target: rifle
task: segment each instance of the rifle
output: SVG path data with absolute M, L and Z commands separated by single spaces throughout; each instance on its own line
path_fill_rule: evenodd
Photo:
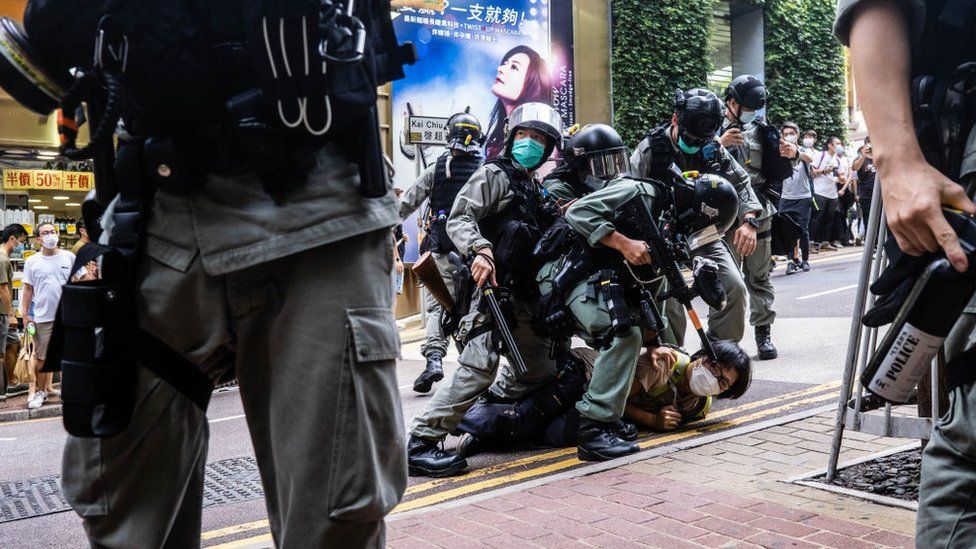
M 504 316 L 497 294 L 508 292 L 505 288 L 485 284 L 484 286 L 478 289 L 482 297 L 482 303 L 485 304 L 495 326 L 495 331 L 508 351 L 509 362 L 516 375 L 522 376 L 528 373 L 528 369 L 519 351 L 510 328 Z M 467 261 L 463 260 L 460 255 L 451 251 L 448 255 L 449 260 L 459 271 L 470 270 L 469 265 L 471 258 Z
M 711 306 L 720 309 L 724 307 L 725 293 L 717 276 L 717 266 L 711 261 L 696 257 L 693 266 L 694 283 L 689 287 L 681 272 L 681 265 L 691 262 L 690 250 L 684 236 L 673 232 L 667 219 L 660 222 L 654 219 L 643 194 L 639 194 L 618 208 L 618 219 L 632 232 L 636 232 L 639 239 L 645 242 L 652 260 L 652 267 L 666 279 L 669 289 L 661 298 L 673 298 L 683 305 L 702 343 L 702 347 L 711 359 L 716 359 L 714 351 L 697 314 L 691 304 L 693 298 L 700 297 Z M 641 311 L 644 322 L 651 329 L 661 325 L 660 313 L 656 311 L 650 291 L 643 286 L 647 282 L 639 279 L 627 263 L 625 264 L 641 290 Z

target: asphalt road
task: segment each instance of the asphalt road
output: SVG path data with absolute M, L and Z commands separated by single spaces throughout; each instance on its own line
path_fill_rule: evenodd
M 694 424 L 681 433 L 666 435 L 645 433 L 640 441 L 643 448 L 653 448 L 802 410 L 835 402 L 846 348 L 860 254 L 822 258 L 813 255 L 813 271 L 786 276 L 781 264 L 772 276 L 778 293 L 775 308 L 778 314 L 772 335 L 781 355 L 777 360 L 754 362 L 754 383 L 746 396 L 736 401 L 719 401 L 706 422 Z M 567 471 L 581 465 L 575 459 L 575 448 L 516 452 L 500 452 L 476 456 L 470 460 L 471 474 L 448 480 L 412 479 L 405 499 L 395 514 Z M 64 434 L 59 419 L 0 424 L 0 511 L 9 495 L 10 483 L 59 475 Z M 262 500 L 253 493 L 240 502 L 206 507 L 203 516 L 204 546 L 260 546 L 267 543 L 266 514 Z M 80 519 L 69 510 L 6 522 L 0 513 L 0 548 L 86 548 Z M 209 412 L 211 435 L 208 463 L 240 463 L 242 458 L 254 458 L 237 391 L 214 395 Z M 418 343 L 406 345 L 398 369 L 405 421 L 422 412 L 430 396 L 412 393 L 412 380 L 423 368 Z M 446 364 L 448 380 L 456 366 L 456 356 L 451 354 Z M 755 344 L 749 332 L 742 344 L 754 356 Z

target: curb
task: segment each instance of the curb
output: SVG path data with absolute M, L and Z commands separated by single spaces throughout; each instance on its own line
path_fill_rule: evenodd
M 62 415 L 62 404 L 53 404 L 55 405 L 44 406 L 35 410 L 29 410 L 25 409 L 5 411 L 0 412 L 0 424 L 9 422 L 20 421 L 24 421 L 32 419 L 40 419 L 58 417 Z

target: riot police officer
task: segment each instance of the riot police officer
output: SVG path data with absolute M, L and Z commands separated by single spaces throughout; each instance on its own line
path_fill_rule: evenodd
M 469 313 L 460 320 L 457 336 L 464 344 L 457 369 L 449 385 L 439 387 L 423 413 L 412 420 L 408 445 L 409 474 L 440 477 L 458 474 L 468 466 L 462 456 L 438 448 L 438 443 L 454 430 L 466 411 L 487 391 L 487 397 L 517 399 L 555 377 L 555 366 L 549 355 L 549 342 L 535 336 L 530 327 L 531 314 L 538 298 L 538 287 L 535 281 L 536 268 L 531 256 L 531 248 L 557 215 L 554 204 L 545 200 L 541 187 L 533 178 L 533 174 L 560 144 L 562 123 L 558 113 L 543 103 L 526 103 L 514 109 L 507 123 L 504 154 L 477 170 L 459 192 L 447 221 L 447 233 L 461 254 L 472 258 L 471 273 L 477 287 Z M 516 375 L 510 367 L 503 369 L 500 379 L 493 385 L 499 363 L 500 348 L 494 329 L 494 319 L 479 306 L 482 299 L 481 289 L 486 283 L 496 287 L 500 283 L 511 289 L 510 310 L 517 325 L 510 327 L 528 370 L 524 375 Z
M 628 151 L 616 131 L 607 125 L 595 124 L 585 127 L 573 137 L 569 145 L 578 179 L 592 190 L 568 208 L 565 219 L 585 243 L 582 248 L 587 257 L 581 258 L 573 251 L 544 266 L 540 274 L 542 291 L 546 297 L 560 299 L 570 311 L 577 334 L 593 348 L 600 349 L 587 390 L 576 406 L 580 419 L 577 442 L 579 459 L 587 461 L 604 461 L 637 452 L 636 427 L 621 420 L 634 376 L 637 359 L 643 344 L 656 345 L 657 333 L 646 333 L 637 313 L 641 305 L 633 289 L 640 283 L 633 270 L 651 262 L 647 243 L 641 240 L 632 220 L 619 219 L 622 207 L 635 200 L 655 218 L 670 202 L 662 186 L 629 178 Z M 695 196 L 709 207 L 697 210 L 712 212 L 729 224 L 735 215 L 737 197 L 728 182 L 715 181 L 715 185 L 703 182 L 694 192 L 679 195 L 683 197 Z M 578 270 L 576 261 L 588 262 L 589 267 L 574 277 L 568 274 Z M 621 256 L 632 268 L 621 268 Z M 660 310 L 662 304 L 654 302 L 647 304 Z M 664 325 L 654 327 L 659 331 L 666 329 Z
M 763 206 L 762 210 L 756 217 L 746 220 L 756 231 L 756 250 L 753 254 L 743 257 L 732 247 L 734 261 L 742 267 L 750 303 L 750 324 L 754 326 L 759 358 L 764 360 L 777 358 L 777 351 L 771 340 L 771 327 L 775 318 L 775 311 L 771 308 L 775 297 L 775 289 L 770 279 L 771 259 L 771 234 L 772 222 L 779 196 L 769 185 L 763 173 L 763 156 L 765 144 L 761 134 L 767 129 L 765 123 L 757 118 L 757 111 L 766 106 L 766 89 L 760 80 L 750 74 L 734 78 L 725 90 L 726 115 L 721 132 L 720 141 L 750 176 L 752 186 Z M 778 145 L 782 156 L 789 159 L 793 165 L 800 161 L 799 152 L 795 145 L 784 141 Z M 726 241 L 731 244 L 731 235 L 726 235 Z
M 732 244 L 742 256 L 748 256 L 754 251 L 756 243 L 756 230 L 749 221 L 761 212 L 762 208 L 752 188 L 748 174 L 715 138 L 723 119 L 722 102 L 712 93 L 702 88 L 676 92 L 674 113 L 671 120 L 652 129 L 640 143 L 631 158 L 632 172 L 636 177 L 670 181 L 669 168 L 674 163 L 682 170 L 709 173 L 721 176 L 734 186 L 739 197 L 738 217 L 743 223 L 734 233 Z M 716 240 L 697 249 L 694 253 L 715 261 L 719 268 L 719 275 L 727 296 L 726 306 L 721 310 L 710 309 L 708 330 L 710 338 L 740 341 L 744 332 L 746 293 L 745 282 L 725 241 Z M 666 307 L 674 342 L 682 345 L 686 324 L 683 308 L 673 300 L 669 300 Z
M 400 219 L 405 219 L 420 207 L 423 202 L 429 198 L 427 227 L 428 231 L 424 246 L 432 255 L 449 291 L 453 291 L 452 275 L 455 269 L 446 257 L 449 252 L 457 251 L 446 232 L 447 215 L 451 210 L 458 192 L 483 162 L 481 151 L 483 136 L 481 125 L 477 118 L 466 110 L 450 117 L 446 125 L 448 132 L 447 151 L 437 159 L 435 163 L 423 172 L 414 185 L 404 193 L 399 203 Z M 421 350 L 426 360 L 426 369 L 414 380 L 413 391 L 420 393 L 429 393 L 433 384 L 443 379 L 442 361 L 447 349 L 447 338 L 442 332 L 440 320 L 444 309 L 430 293 L 426 291 L 424 301 L 426 313 L 426 338 Z
M 851 48 L 852 68 L 866 122 L 869 126 L 887 224 L 901 251 L 913 255 L 942 250 L 958 272 L 972 269 L 973 258 L 965 253 L 957 236 L 943 214 L 942 206 L 975 215 L 976 207 L 962 183 L 972 179 L 973 127 L 972 61 L 976 61 L 973 37 L 976 5 L 972 2 L 842 0 L 838 2 L 835 35 Z M 949 373 L 949 408 L 938 420 L 923 453 L 916 530 L 916 546 L 935 549 L 976 546 L 972 494 L 976 479 L 976 383 L 972 350 L 976 342 L 976 303 L 970 302 L 944 343 Z M 913 122 L 927 124 L 927 131 L 916 133 Z M 913 104 L 925 107 L 913 114 Z

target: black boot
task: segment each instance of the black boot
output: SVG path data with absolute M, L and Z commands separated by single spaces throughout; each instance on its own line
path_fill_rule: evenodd
M 445 477 L 457 475 L 463 472 L 467 467 L 466 459 L 460 455 L 440 449 L 437 442 L 411 435 L 407 445 L 408 455 L 408 471 L 410 476 Z
M 414 391 L 420 393 L 428 393 L 432 388 L 433 383 L 440 381 L 444 378 L 442 363 L 442 354 L 438 352 L 431 352 L 426 358 L 427 362 L 425 371 L 421 373 L 415 381 L 413 387 Z
M 583 461 L 607 461 L 638 452 L 640 448 L 635 444 L 624 440 L 618 437 L 615 432 L 616 423 L 601 422 L 581 417 L 578 433 L 578 458 Z
M 615 421 L 614 427 L 616 436 L 621 439 L 628 442 L 633 442 L 637 440 L 638 436 L 638 429 L 635 425 L 622 419 Z
M 763 326 L 755 326 L 755 333 L 758 351 L 758 355 L 761 360 L 768 360 L 777 358 L 778 354 L 776 349 L 771 340 L 770 329 L 772 328 L 768 325 Z

